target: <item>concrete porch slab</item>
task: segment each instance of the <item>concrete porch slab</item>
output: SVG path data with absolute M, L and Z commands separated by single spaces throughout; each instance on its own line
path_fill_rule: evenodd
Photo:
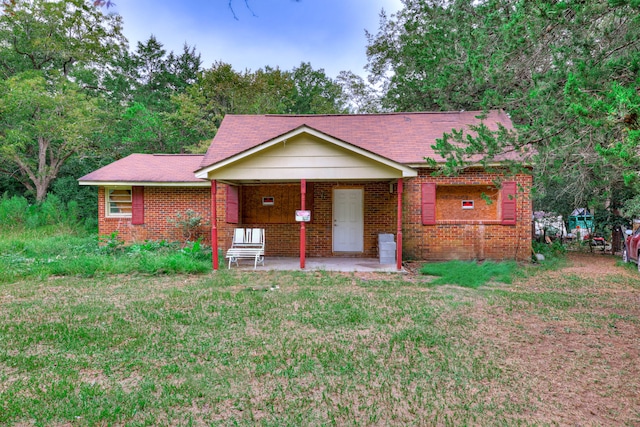
M 395 263 L 391 264 L 380 264 L 379 260 L 375 258 L 306 258 L 305 269 L 300 269 L 300 258 L 270 257 L 265 257 L 265 266 L 258 265 L 255 271 L 269 271 L 273 270 L 292 271 L 316 271 L 320 270 L 324 271 L 343 272 L 381 272 L 404 273 L 404 270 L 398 271 Z M 241 259 L 237 268 L 233 263 L 230 269 L 253 270 L 253 260 Z

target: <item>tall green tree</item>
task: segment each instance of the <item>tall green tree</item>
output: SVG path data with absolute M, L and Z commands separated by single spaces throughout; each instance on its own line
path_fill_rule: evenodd
M 336 79 L 336 83 L 341 87 L 344 101 L 350 113 L 358 114 L 373 113 L 377 113 L 381 111 L 380 100 L 380 93 L 362 77 L 350 71 L 341 71 Z
M 191 111 L 190 117 L 194 118 L 193 111 L 200 110 L 197 129 L 203 129 L 205 121 L 211 121 L 217 128 L 226 114 L 309 114 L 338 113 L 347 111 L 346 98 L 341 86 L 327 76 L 322 69 L 314 70 L 309 63 L 304 63 L 290 71 L 284 71 L 277 68 L 266 67 L 255 71 L 236 71 L 229 63 L 217 62 L 209 69 L 204 70 L 195 84 L 188 88 L 186 95 L 174 98 L 178 102 L 178 110 Z
M 463 167 L 470 154 L 481 153 L 488 161 L 508 149 L 529 149 L 534 157 L 538 195 L 549 203 L 560 201 L 575 206 L 591 203 L 612 206 L 614 195 L 626 193 L 621 189 L 637 180 L 640 163 L 638 156 L 638 98 L 640 58 L 640 5 L 637 1 L 611 0 L 549 2 L 509 0 L 403 0 L 403 10 L 390 17 L 383 15 L 378 33 L 368 35 L 369 72 L 387 90 L 382 102 L 385 108 L 397 110 L 461 110 L 502 108 L 510 114 L 517 128 L 517 134 L 500 131 L 493 134 L 480 125 L 477 138 L 469 139 L 467 135 L 453 134 L 438 142 L 438 148 L 451 159 L 450 165 Z
M 56 70 L 66 76 L 77 66 L 85 66 L 92 63 L 105 63 L 106 59 L 121 49 L 126 41 L 122 35 L 122 27 L 121 18 L 116 15 L 106 15 L 100 10 L 91 5 L 91 1 L 79 0 L 49 1 L 44 0 L 14 0 L 3 2 L 0 17 L 0 40 L 4 40 L 0 48 L 0 69 L 5 79 L 22 71 L 35 70 L 51 71 Z
M 134 52 L 123 55 L 117 68 L 122 71 L 130 86 L 132 102 L 143 104 L 152 111 L 167 111 L 172 109 L 170 101 L 171 96 L 183 92 L 186 87 L 195 82 L 201 70 L 202 63 L 200 54 L 196 52 L 194 48 L 185 44 L 181 53 L 177 54 L 172 51 L 168 53 L 160 41 L 152 34 L 146 42 L 137 42 L 137 47 Z
M 71 156 L 88 148 L 91 143 L 91 137 L 99 125 L 96 102 L 81 91 L 79 87 L 62 76 L 55 79 L 50 76 L 46 79 L 41 71 L 31 71 L 20 73 L 0 83 L 0 122 L 2 129 L 0 133 L 0 157 L 3 161 L 0 172 L 13 176 L 35 195 L 36 201 L 43 201 L 52 182 L 58 175 L 62 166 Z
M 310 63 L 303 62 L 297 67 L 292 70 L 292 78 L 294 83 L 294 87 L 291 96 L 293 103 L 290 113 L 299 114 L 320 114 L 343 113 L 347 112 L 346 99 L 341 86 L 335 81 L 326 75 L 324 69 L 313 69 Z
M 201 152 L 207 148 L 213 135 L 226 114 L 294 114 L 339 113 L 347 110 L 347 103 L 343 89 L 338 82 L 327 77 L 323 70 L 314 70 L 311 65 L 305 63 L 291 71 L 284 71 L 277 68 L 266 67 L 255 71 L 237 71 L 229 64 L 222 62 L 215 62 L 211 68 L 203 71 L 195 84 L 188 87 L 184 94 L 175 95 L 172 99 L 176 104 L 177 108 L 170 118 L 174 124 L 174 129 L 186 140 L 200 140 L 187 148 L 191 152 Z
M 180 131 L 173 126 L 182 125 L 175 120 L 179 107 L 173 99 L 186 91 L 188 87 L 196 81 L 201 70 L 201 58 L 194 48 L 184 45 L 182 53 L 167 52 L 161 42 L 152 35 L 147 41 L 138 43 L 135 51 L 124 52 L 112 61 L 111 68 L 105 79 L 104 86 L 112 96 L 109 108 L 116 112 L 117 118 L 110 136 L 111 142 L 107 144 L 118 157 L 135 152 L 155 152 L 172 153 L 184 151 L 186 146 L 198 142 L 188 139 L 189 133 Z
M 126 46 L 126 39 L 122 36 L 120 18 L 113 15 L 106 15 L 89 1 L 79 0 L 52 1 L 48 0 L 13 0 L 3 2 L 0 17 L 0 71 L 2 79 L 0 86 L 0 173 L 18 180 L 32 193 L 39 202 L 43 200 L 51 184 L 70 157 L 91 148 L 93 137 L 100 128 L 98 118 L 102 114 L 95 99 L 91 97 L 82 82 L 86 80 L 98 81 L 102 65 Z

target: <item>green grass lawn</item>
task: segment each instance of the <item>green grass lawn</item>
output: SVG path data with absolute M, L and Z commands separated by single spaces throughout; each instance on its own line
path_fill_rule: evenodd
M 85 275 L 36 274 L 0 281 L 0 425 L 145 426 L 204 425 L 276 426 L 325 425 L 453 425 L 638 424 L 640 420 L 637 356 L 639 287 L 635 275 L 618 266 L 626 274 L 584 278 L 577 273 L 541 272 L 495 287 L 434 286 L 421 276 L 336 274 L 321 272 L 246 272 L 223 270 L 216 273 L 162 275 L 138 272 Z M 581 406 L 580 393 L 588 394 L 594 401 Z M 275 291 L 251 291 L 278 285 Z M 565 391 L 564 384 L 571 384 L 572 394 Z

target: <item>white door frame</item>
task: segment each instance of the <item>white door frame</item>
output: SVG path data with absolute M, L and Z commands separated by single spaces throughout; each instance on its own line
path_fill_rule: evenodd
M 333 229 L 332 238 L 332 248 L 333 252 L 364 252 L 364 188 L 335 188 L 333 192 L 332 215 L 332 225 Z M 348 203 L 344 205 L 338 205 L 344 202 Z

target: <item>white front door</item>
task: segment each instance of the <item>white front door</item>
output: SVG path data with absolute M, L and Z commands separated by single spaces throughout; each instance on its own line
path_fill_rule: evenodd
M 333 252 L 363 252 L 363 236 L 364 232 L 363 219 L 363 189 L 335 189 L 333 196 Z

